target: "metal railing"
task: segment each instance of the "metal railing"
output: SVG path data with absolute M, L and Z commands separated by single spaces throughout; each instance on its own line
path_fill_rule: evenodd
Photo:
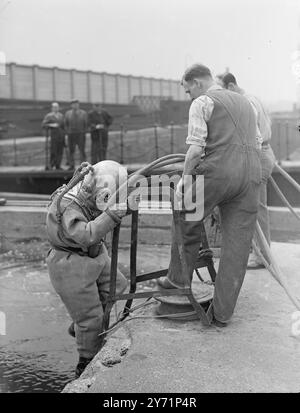
M 109 133 L 109 141 L 108 154 L 113 155 L 114 159 L 122 164 L 133 162 L 138 162 L 148 154 L 147 161 L 150 161 L 163 155 L 175 153 L 184 149 L 186 125 L 176 125 L 173 121 L 168 125 L 163 127 L 156 123 L 144 129 L 129 130 L 123 122 L 116 125 L 115 130 Z M 273 131 L 271 145 L 273 149 L 277 160 L 279 164 L 285 160 L 293 160 L 291 156 L 299 147 L 299 156 L 300 154 L 300 133 L 297 125 L 287 120 L 275 120 L 273 123 Z M 44 166 L 49 169 L 50 151 L 50 136 L 45 137 L 44 145 L 38 145 L 29 153 L 20 148 L 23 138 L 11 137 L 12 144 L 12 153 L 10 153 L 10 165 L 16 166 L 27 165 L 35 159 L 45 157 Z M 134 144 L 138 145 L 143 138 L 142 133 L 146 136 L 144 151 L 140 149 L 135 149 Z M 6 155 L 2 153 L 1 160 L 2 165 L 6 164 Z M 176 134 L 181 133 L 180 139 L 176 138 Z M 14 135 L 12 130 L 9 135 Z M 130 140 L 127 139 L 130 134 Z
M 111 157 L 122 164 L 129 163 L 139 163 L 148 162 L 167 154 L 171 154 L 184 149 L 186 133 L 186 125 L 176 125 L 172 122 L 168 125 L 163 127 L 156 123 L 144 129 L 133 130 L 127 129 L 123 123 L 118 124 L 114 131 L 109 132 L 109 144 L 107 153 L 109 158 Z M 2 156 L 1 166 L 31 166 L 35 165 L 38 166 L 37 161 L 41 160 L 39 166 L 44 166 L 46 171 L 50 169 L 50 151 L 51 137 L 47 134 L 43 137 L 28 138 L 31 140 L 27 147 L 26 138 L 11 137 L 11 146 L 6 155 Z M 86 149 L 90 150 L 90 139 L 87 139 Z M 36 140 L 36 145 L 33 141 Z

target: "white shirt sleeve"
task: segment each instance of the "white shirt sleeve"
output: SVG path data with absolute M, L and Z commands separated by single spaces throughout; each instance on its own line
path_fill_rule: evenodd
M 193 101 L 190 107 L 189 114 L 188 135 L 186 139 L 186 144 L 191 145 L 195 145 L 203 147 L 207 146 L 206 145 L 206 140 L 208 133 L 207 128 L 207 124 L 212 114 L 214 107 L 214 103 L 212 99 L 207 95 L 203 95 Z

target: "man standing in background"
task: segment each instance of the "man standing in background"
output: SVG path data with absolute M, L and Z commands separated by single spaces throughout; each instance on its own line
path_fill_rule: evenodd
M 269 216 L 267 204 L 267 183 L 272 173 L 275 162 L 275 157 L 272 149 L 270 145 L 271 135 L 271 121 L 267 111 L 260 100 L 255 96 L 246 94 L 238 85 L 235 76 L 230 73 L 226 73 L 222 79 L 224 88 L 243 95 L 249 100 L 252 105 L 257 116 L 257 123 L 262 140 L 262 145 L 260 155 L 262 170 L 262 180 L 260 188 L 260 200 L 258 214 L 258 221 L 269 245 L 271 244 L 270 229 Z M 264 267 L 262 260 L 257 255 L 253 250 L 249 257 L 248 266 L 249 269 L 256 269 Z
M 88 117 L 89 125 L 91 132 L 91 160 L 92 164 L 102 161 L 106 159 L 107 148 L 108 144 L 108 129 L 111 124 L 113 119 L 111 115 L 106 111 L 102 108 L 100 104 L 97 103 L 93 105 L 93 110 L 89 112 Z
M 65 145 L 64 117 L 59 111 L 59 103 L 53 102 L 51 106 L 51 112 L 46 115 L 42 123 L 42 127 L 47 130 L 46 131 L 48 137 L 50 133 L 50 167 L 58 170 L 62 169 L 61 166 L 62 157 L 63 153 L 63 149 Z
M 75 166 L 74 154 L 75 154 L 76 145 L 78 146 L 80 153 L 80 161 L 81 163 L 86 161 L 85 146 L 85 136 L 87 129 L 88 124 L 88 120 L 87 113 L 83 110 L 79 108 L 79 102 L 76 98 L 71 101 L 71 110 L 67 111 L 65 115 L 65 128 L 68 135 L 69 159 L 70 164 L 69 169 L 73 170 Z

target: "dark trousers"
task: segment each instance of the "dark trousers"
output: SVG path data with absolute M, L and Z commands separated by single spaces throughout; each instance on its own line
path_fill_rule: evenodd
M 96 163 L 106 159 L 107 148 L 108 144 L 108 131 L 105 129 L 98 129 L 100 130 L 95 130 L 91 132 L 91 160 L 92 164 L 96 164 Z
M 58 133 L 52 132 L 50 140 L 50 164 L 51 168 L 55 167 L 57 169 L 61 167 L 61 163 L 63 154 L 64 144 L 64 135 L 60 133 Z
M 69 133 L 68 136 L 69 157 L 69 161 L 70 167 L 74 168 L 75 164 L 74 156 L 75 152 L 76 146 L 78 146 L 80 154 L 80 161 L 81 163 L 86 161 L 85 146 L 85 142 L 86 138 L 85 137 L 85 133 Z
M 183 244 L 190 280 L 192 280 L 193 272 L 198 254 L 201 240 L 200 238 L 201 232 L 199 225 L 202 220 L 211 213 L 216 206 L 220 209 L 222 240 L 221 255 L 215 285 L 213 301 L 210 311 L 210 315 L 214 314 L 217 320 L 227 322 L 232 316 L 244 278 L 257 216 L 259 197 L 259 190 L 261 178 L 261 169 L 258 152 L 253 148 L 249 148 L 238 145 L 230 145 L 226 151 L 220 153 L 220 159 L 217 155 L 212 161 L 208 159 L 202 162 L 197 173 L 204 176 L 204 197 L 198 196 L 200 203 L 204 201 L 203 210 L 203 216 L 201 221 L 187 221 L 185 213 L 181 211 L 181 230 L 183 237 Z M 183 287 L 182 272 L 176 240 L 173 235 L 171 255 L 168 277 L 177 286 Z

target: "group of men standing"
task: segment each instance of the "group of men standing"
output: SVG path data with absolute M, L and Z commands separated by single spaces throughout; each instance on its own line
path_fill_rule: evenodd
M 75 166 L 75 162 L 74 157 L 77 145 L 80 153 L 80 162 L 86 161 L 86 154 L 85 150 L 86 142 L 86 132 L 91 131 L 91 161 L 93 164 L 106 159 L 106 155 L 108 143 L 108 130 L 113 120 L 112 116 L 97 103 L 93 104 L 93 109 L 88 113 L 80 108 L 79 100 L 75 99 L 71 101 L 71 109 L 67 111 L 65 115 L 60 112 L 60 108 L 57 102 L 52 103 L 51 112 L 46 115 L 42 123 L 42 127 L 46 130 L 46 134 L 50 137 L 50 168 L 61 169 L 61 165 L 64 148 L 66 148 L 67 163 L 69 164 L 69 169 L 73 170 Z M 67 135 L 67 146 L 65 140 L 65 135 Z

